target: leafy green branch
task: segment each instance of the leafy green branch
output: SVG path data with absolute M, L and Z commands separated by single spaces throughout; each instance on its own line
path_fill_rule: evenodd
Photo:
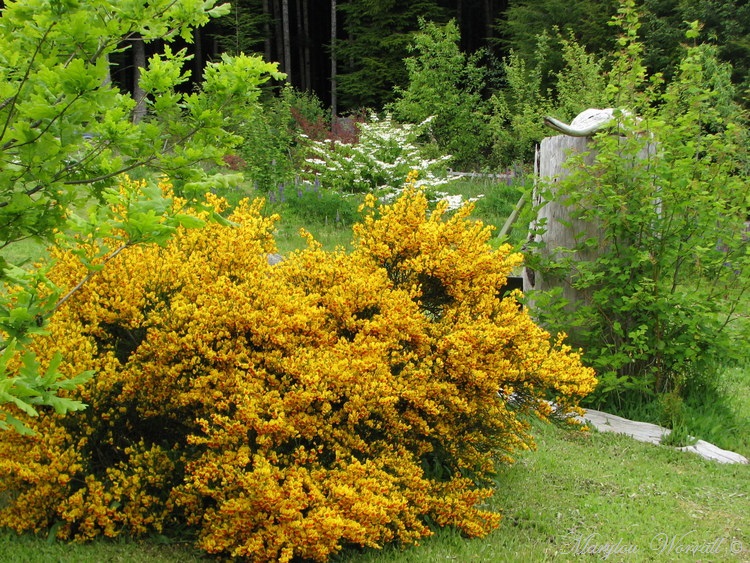
M 179 226 L 199 227 L 203 220 L 178 212 L 156 185 L 124 194 L 113 187 L 124 172 L 165 173 L 176 182 L 206 186 L 234 181 L 238 178 L 209 177 L 194 165 L 206 161 L 216 161 L 241 140 L 232 130 L 230 116 L 255 112 L 261 84 L 271 79 L 284 79 L 276 65 L 251 56 L 224 57 L 219 63 L 210 63 L 198 92 L 178 93 L 178 86 L 187 78 L 185 50 L 173 52 L 167 44 L 177 36 L 191 42 L 194 29 L 229 11 L 229 4 L 217 4 L 215 0 L 193 3 L 170 0 L 136 0 L 127 4 L 115 0 L 51 3 L 41 0 L 7 2 L 0 16 L 0 214 L 0 249 L 32 237 L 66 245 L 65 238 L 87 230 L 89 235 L 119 243 L 98 257 L 79 256 L 89 273 L 65 295 L 47 279 L 42 266 L 29 270 L 0 257 L 0 279 L 7 287 L 0 297 L 0 335 L 3 354 L 0 367 L 0 405 L 7 403 L 30 414 L 44 404 L 61 412 L 83 408 L 57 395 L 84 379 L 84 374 L 69 379 L 58 373 L 55 361 L 42 372 L 27 344 L 43 331 L 48 317 L 80 290 L 93 275 L 131 245 L 147 243 L 164 244 Z M 136 104 L 132 96 L 121 92 L 109 81 L 109 56 L 121 50 L 122 42 L 135 36 L 147 43 L 160 38 L 167 43 L 162 53 L 153 56 L 141 74 L 141 84 L 148 96 L 148 115 L 136 124 L 131 117 Z M 0 428 L 18 427 L 7 408 L 0 417 Z M 119 204 L 124 214 L 117 218 L 106 210 Z M 86 220 L 70 212 L 74 209 L 89 209 Z

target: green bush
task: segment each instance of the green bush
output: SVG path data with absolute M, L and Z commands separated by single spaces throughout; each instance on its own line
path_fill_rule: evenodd
M 234 118 L 239 122 L 237 132 L 244 138 L 234 159 L 224 161 L 228 166 L 241 170 L 245 175 L 247 181 L 263 192 L 273 190 L 281 184 L 289 184 L 294 181 L 304 161 L 307 143 L 305 136 L 311 124 L 327 129 L 328 117 L 319 99 L 309 92 L 300 92 L 285 84 L 277 95 L 269 95 L 257 104 L 257 110 Z
M 485 85 L 486 70 L 477 63 L 481 53 L 469 57 L 459 49 L 460 32 L 454 19 L 442 27 L 420 19 L 420 32 L 416 34 L 411 50 L 415 55 L 404 60 L 410 80 L 406 89 L 396 89 L 397 99 L 390 107 L 396 120 L 411 123 L 420 123 L 434 115 L 434 119 L 430 127 L 428 140 L 434 142 L 441 154 L 451 154 L 456 166 L 463 168 L 472 168 L 485 162 L 489 152 L 490 140 L 488 113 L 481 93 Z
M 237 152 L 243 161 L 240 169 L 244 172 L 246 179 L 262 191 L 269 191 L 281 182 L 289 182 L 294 178 L 295 170 L 292 152 L 295 141 L 294 122 L 288 100 L 282 96 L 273 96 L 258 105 L 257 110 L 243 117 L 237 131 L 244 138 Z
M 587 155 L 578 155 L 566 164 L 572 174 L 556 184 L 554 197 L 569 204 L 573 217 L 595 224 L 600 232 L 600 238 L 580 237 L 574 251 L 597 249 L 598 257 L 588 261 L 574 256 L 543 261 L 534 265 L 548 277 L 571 275 L 572 286 L 589 297 L 572 309 L 564 307 L 558 294 L 539 296 L 539 318 L 548 326 L 567 331 L 576 326 L 574 341 L 585 349 L 585 358 L 598 372 L 601 380 L 594 399 L 601 405 L 617 406 L 626 401 L 662 393 L 688 394 L 692 381 L 718 361 L 746 353 L 727 333 L 750 286 L 747 223 L 750 202 L 747 196 L 747 131 L 742 112 L 732 103 L 732 91 L 715 86 L 729 84 L 730 67 L 716 63 L 714 48 L 705 44 L 688 48 L 674 80 L 660 94 L 647 86 L 640 64 L 632 62 L 632 54 L 640 51 L 634 35 L 623 43 L 623 55 L 616 67 L 618 81 L 610 91 L 621 101 L 640 106 L 641 119 L 620 116 L 620 135 L 600 134 L 593 140 L 590 165 L 583 162 Z
M 543 119 L 544 115 L 552 115 L 567 122 L 586 108 L 606 107 L 603 62 L 588 52 L 572 38 L 566 39 L 558 35 L 557 40 L 562 45 L 563 70 L 551 76 L 546 64 L 550 48 L 550 37 L 543 33 L 538 39 L 533 65 L 528 63 L 514 52 L 503 62 L 506 86 L 492 96 L 491 103 L 492 107 L 490 123 L 493 141 L 493 160 L 505 165 L 532 161 L 535 147 L 543 138 L 550 135 L 550 130 L 545 127 Z M 554 91 L 545 91 L 543 84 L 553 82 Z

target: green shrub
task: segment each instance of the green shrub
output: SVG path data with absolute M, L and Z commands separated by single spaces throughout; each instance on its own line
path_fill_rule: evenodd
M 551 133 L 542 120 L 545 115 L 552 115 L 567 122 L 586 108 L 606 107 L 605 89 L 606 83 L 603 70 L 603 62 L 588 52 L 572 38 L 564 38 L 558 34 L 557 39 L 562 48 L 563 70 L 551 76 L 547 64 L 550 47 L 550 37 L 545 34 L 539 36 L 533 64 L 528 63 L 513 51 L 503 63 L 506 86 L 492 97 L 492 116 L 490 121 L 493 138 L 493 159 L 504 165 L 532 160 L 535 145 Z M 553 82 L 554 91 L 545 91 L 543 84 Z
M 295 165 L 292 152 L 295 144 L 294 124 L 288 99 L 284 96 L 273 96 L 258 105 L 258 110 L 243 117 L 237 132 L 244 138 L 237 154 L 244 160 L 242 168 L 247 180 L 262 191 L 267 191 L 277 186 L 279 182 L 290 182 L 295 176 Z
M 746 353 L 731 340 L 727 331 L 750 284 L 746 218 L 750 202 L 747 198 L 747 132 L 741 112 L 731 103 L 732 93 L 714 86 L 729 84 L 730 67 L 716 63 L 714 49 L 707 45 L 689 47 L 676 77 L 660 95 L 647 86 L 642 66 L 631 60 L 640 47 L 625 40 L 622 55 L 614 70 L 618 81 L 610 91 L 623 103 L 639 104 L 642 114 L 640 120 L 621 116 L 621 135 L 600 134 L 593 141 L 590 164 L 584 164 L 585 155 L 578 155 L 566 164 L 572 174 L 555 185 L 555 197 L 570 204 L 573 217 L 597 225 L 600 238 L 580 237 L 574 252 L 595 248 L 599 256 L 591 261 L 572 256 L 549 260 L 536 266 L 547 277 L 572 274 L 572 285 L 588 297 L 573 310 L 564 306 L 558 295 L 539 296 L 539 318 L 548 326 L 567 331 L 577 326 L 573 341 L 584 348 L 588 362 L 597 369 L 601 382 L 595 397 L 599 404 L 615 406 L 639 396 L 649 397 L 656 393 L 674 393 L 684 396 L 695 378 L 719 360 Z M 647 156 L 643 152 L 647 144 L 652 148 Z
M 434 115 L 427 140 L 434 142 L 441 154 L 451 154 L 457 167 L 472 168 L 485 162 L 490 146 L 490 135 L 486 103 L 482 96 L 486 70 L 477 63 L 482 53 L 468 56 L 461 52 L 459 46 L 460 32 L 454 19 L 442 27 L 420 19 L 420 32 L 416 34 L 410 50 L 416 54 L 404 60 L 410 80 L 406 89 L 396 88 L 397 99 L 390 107 L 397 120 L 409 123 L 420 123 Z
M 263 192 L 267 192 L 283 184 L 289 184 L 294 180 L 303 162 L 307 144 L 305 137 L 313 124 L 322 130 L 328 130 L 328 117 L 319 99 L 313 94 L 306 92 L 300 92 L 285 84 L 277 95 L 269 95 L 257 104 L 257 110 L 235 118 L 239 123 L 236 131 L 244 138 L 236 155 L 224 160 L 228 167 L 241 170 L 245 175 L 247 181 Z

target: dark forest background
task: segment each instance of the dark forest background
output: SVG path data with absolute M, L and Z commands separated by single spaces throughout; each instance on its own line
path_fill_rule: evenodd
M 439 23 L 455 19 L 461 32 L 461 48 L 468 53 L 480 52 L 482 61 L 489 72 L 488 88 L 503 88 L 502 60 L 512 52 L 529 61 L 534 56 L 538 35 L 546 32 L 552 36 L 573 37 L 591 53 L 610 53 L 615 47 L 615 32 L 608 23 L 619 7 L 616 0 L 234 0 L 230 14 L 212 22 L 195 32 L 194 41 L 186 46 L 193 56 L 193 81 L 199 81 L 205 63 L 218 59 L 221 53 L 261 53 L 266 60 L 278 62 L 295 88 L 312 92 L 340 115 L 363 108 L 380 108 L 394 99 L 394 86 L 405 86 L 407 75 L 403 59 L 409 55 L 409 44 L 421 18 Z M 750 3 L 743 1 L 709 0 L 644 0 L 639 7 L 642 17 L 641 35 L 646 47 L 645 59 L 650 71 L 664 73 L 668 77 L 679 58 L 687 22 L 698 20 L 703 24 L 703 38 L 718 44 L 720 58 L 733 64 L 735 82 L 744 99 L 747 93 L 750 58 Z M 129 91 L 135 87 L 135 67 L 143 65 L 150 54 L 160 49 L 158 43 L 144 45 L 136 40 L 112 61 L 113 79 Z M 560 63 L 553 45 L 546 70 L 554 71 Z

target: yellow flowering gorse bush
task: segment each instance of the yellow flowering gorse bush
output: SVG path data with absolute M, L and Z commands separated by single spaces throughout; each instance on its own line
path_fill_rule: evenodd
M 74 394 L 90 406 L 84 412 L 60 418 L 51 412 L 25 422 L 37 432 L 31 436 L 0 432 L 0 496 L 0 525 L 37 532 L 57 524 L 57 537 L 76 539 L 167 531 L 173 525 L 194 527 L 198 546 L 207 552 L 262 561 L 325 560 L 346 544 L 378 547 L 390 542 L 413 543 L 431 533 L 428 523 L 455 527 L 469 536 L 483 536 L 499 523 L 500 516 L 481 507 L 492 492 L 490 480 L 497 463 L 511 461 L 512 452 L 533 446 L 527 416 L 572 415 L 578 399 L 593 390 L 595 379 L 576 354 L 535 325 L 513 295 L 500 295 L 507 276 L 522 260 L 506 246 L 493 250 L 488 244 L 490 229 L 468 219 L 468 207 L 448 216 L 442 204 L 430 213 L 425 195 L 409 186 L 395 203 L 380 209 L 368 198 L 352 251 L 325 252 L 308 234 L 309 246 L 271 267 L 265 257 L 275 250 L 272 234 L 276 218 L 261 215 L 262 202 L 242 202 L 229 216 L 230 225 L 209 222 L 203 229 L 180 229 L 166 246 L 140 245 L 125 249 L 94 276 L 52 318 L 48 335 L 34 344 L 41 359 L 61 349 L 69 374 L 94 368 L 96 376 Z M 59 252 L 51 277 L 62 288 L 74 287 L 87 273 L 73 253 Z M 206 207 L 222 212 L 225 202 L 209 196 Z M 96 244 L 82 240 L 96 257 Z

